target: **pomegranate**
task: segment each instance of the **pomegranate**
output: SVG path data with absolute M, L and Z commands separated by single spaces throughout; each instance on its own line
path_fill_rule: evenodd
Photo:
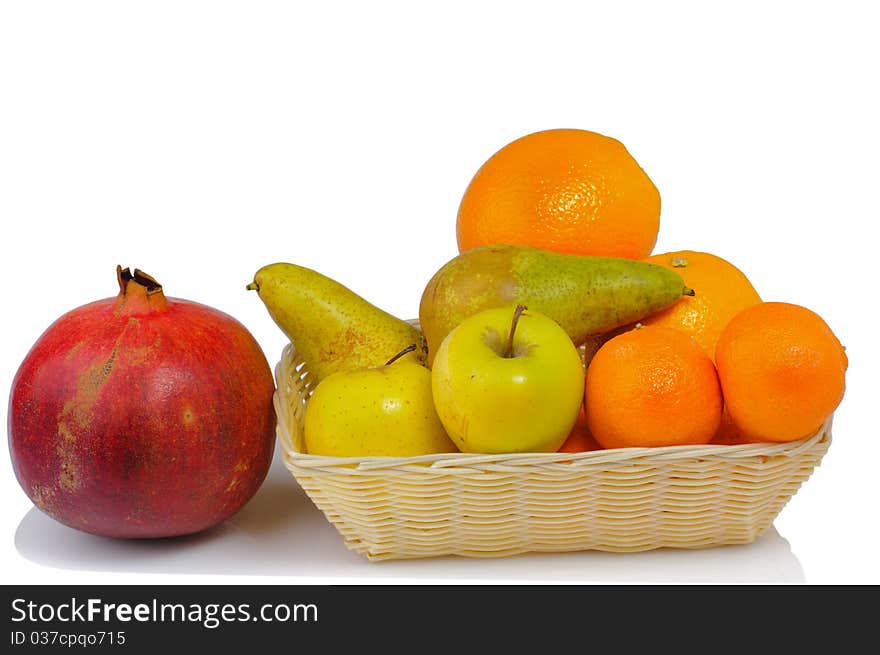
M 117 267 L 120 294 L 76 308 L 56 320 L 35 343 L 16 373 L 10 396 L 8 435 L 14 471 L 25 492 L 39 509 L 66 525 L 94 534 L 122 538 L 156 538 L 193 533 L 216 525 L 239 510 L 259 488 L 268 472 L 274 445 L 273 375 L 261 348 L 245 327 L 229 315 L 199 303 L 165 296 L 161 286 L 150 275 Z

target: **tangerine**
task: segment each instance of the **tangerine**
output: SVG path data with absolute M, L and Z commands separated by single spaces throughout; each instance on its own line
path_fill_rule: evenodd
M 592 435 L 586 422 L 586 416 L 583 404 L 575 424 L 563 444 L 558 450 L 558 452 L 572 453 L 592 451 L 601 449 L 601 447 Z
M 747 440 L 786 442 L 806 437 L 817 431 L 842 401 L 845 389 L 845 377 L 848 361 L 843 347 L 826 322 L 815 312 L 799 305 L 782 302 L 764 302 L 744 309 L 734 316 L 721 333 L 716 348 L 717 368 L 727 409 L 734 424 Z
M 660 196 L 657 188 L 620 141 L 594 132 L 577 129 L 551 129 L 526 135 L 501 148 L 477 171 L 463 195 L 457 216 L 457 239 L 460 252 L 482 245 L 507 244 L 533 246 L 568 254 L 615 256 L 637 259 L 650 255 L 659 232 Z
M 747 437 L 734 422 L 730 416 L 728 408 L 725 406 L 723 410 L 719 429 L 713 437 L 710 443 L 722 445 L 738 445 L 757 442 L 761 440 Z
M 761 298 L 749 280 L 741 270 L 726 260 L 713 254 L 687 250 L 647 256 L 644 261 L 660 265 L 679 273 L 687 286 L 695 290 L 695 296 L 684 296 L 673 305 L 642 320 L 642 324 L 673 327 L 689 334 L 704 350 L 714 360 L 716 342 L 722 330 L 732 317 L 745 308 L 761 302 Z
M 723 404 L 720 385 L 714 364 L 693 338 L 678 330 L 662 326 L 648 326 L 634 329 L 614 337 L 603 345 L 593 357 L 586 371 L 585 396 L 587 425 L 594 438 L 603 448 L 642 447 L 709 443 L 719 428 Z

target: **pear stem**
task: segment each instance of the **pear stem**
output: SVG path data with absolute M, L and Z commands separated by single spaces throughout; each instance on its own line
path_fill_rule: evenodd
M 417 344 L 411 344 L 395 355 L 385 363 L 385 366 L 389 366 L 397 360 L 407 354 L 417 349 Z
M 513 344 L 515 332 L 520 316 L 528 308 L 522 304 L 518 304 L 515 309 L 513 316 L 506 348 L 502 356 L 505 358 L 513 358 Z
M 695 291 L 691 288 L 685 286 L 683 291 L 683 295 L 690 296 L 692 297 L 695 296 Z

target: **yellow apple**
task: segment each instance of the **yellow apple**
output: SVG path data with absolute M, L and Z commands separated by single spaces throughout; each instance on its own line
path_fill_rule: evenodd
M 432 370 L 432 388 L 435 406 L 446 431 L 461 451 L 482 453 L 555 452 L 566 439 L 578 417 L 584 393 L 584 371 L 579 352 L 565 331 L 553 320 L 543 314 L 512 306 L 482 311 L 464 320 L 443 339 L 435 355 Z
M 402 359 L 381 367 L 341 371 L 330 375 L 319 383 L 306 406 L 304 421 L 304 441 L 307 452 L 311 454 L 346 457 L 353 456 L 407 456 L 458 451 L 441 424 L 433 404 L 430 371 L 420 364 Z

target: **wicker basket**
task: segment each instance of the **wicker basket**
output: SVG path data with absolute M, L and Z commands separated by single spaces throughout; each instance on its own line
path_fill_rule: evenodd
M 343 536 L 346 546 L 373 561 L 453 555 L 472 557 L 500 557 L 532 552 L 595 550 L 627 552 L 664 548 L 698 548 L 751 542 L 768 528 L 778 513 L 820 462 L 831 442 L 831 419 L 814 435 L 793 443 L 608 449 L 589 452 L 485 455 L 457 453 L 407 457 L 333 457 L 304 454 L 302 434 L 304 408 L 314 382 L 292 345 L 287 345 L 276 368 L 275 404 L 284 463 L 306 493 Z

